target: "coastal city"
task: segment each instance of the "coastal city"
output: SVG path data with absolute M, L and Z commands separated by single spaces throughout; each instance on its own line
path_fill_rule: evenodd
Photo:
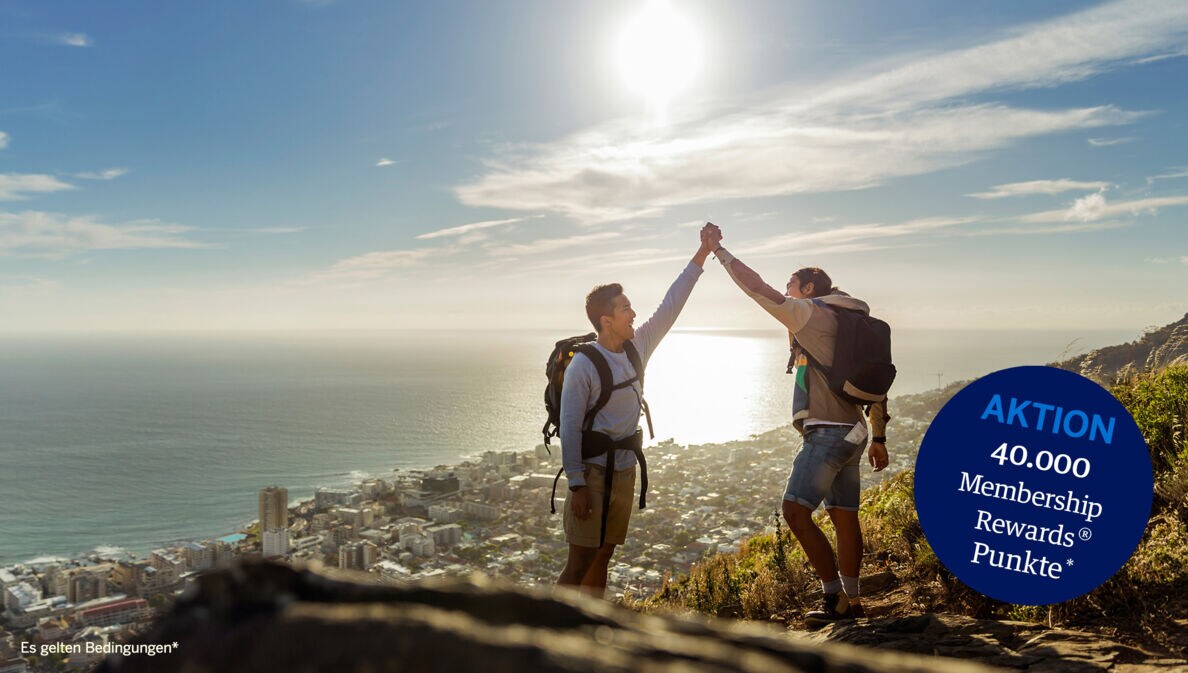
M 480 573 L 528 586 L 553 584 L 567 557 L 560 516 L 567 485 L 563 477 L 557 487 L 556 514 L 549 513 L 560 448 L 541 445 L 530 451 L 488 452 L 457 465 L 422 470 L 399 469 L 384 477 L 365 479 L 348 488 L 318 488 L 311 499 L 290 503 L 286 486 L 267 485 L 258 492 L 258 518 L 244 530 L 220 537 L 155 548 L 144 558 L 91 555 L 66 561 L 18 564 L 0 568 L 3 609 L 0 631 L 0 673 L 89 669 L 120 643 L 141 631 L 203 572 L 241 557 L 273 558 L 318 567 L 335 567 L 373 573 L 379 581 L 400 582 Z M 660 587 L 665 577 L 686 573 L 702 555 L 736 551 L 743 540 L 773 527 L 785 478 L 800 439 L 787 425 L 743 441 L 690 447 L 664 441 L 647 449 L 649 481 L 646 509 L 634 511 L 628 540 L 617 552 L 608 576 L 608 596 L 647 595 Z M 903 451 L 889 470 L 879 475 L 864 474 L 865 483 L 908 465 Z

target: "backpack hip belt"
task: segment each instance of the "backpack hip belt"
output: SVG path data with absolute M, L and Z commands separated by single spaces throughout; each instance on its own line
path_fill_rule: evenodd
M 630 451 L 635 454 L 641 468 L 641 487 L 639 499 L 639 509 L 646 509 L 646 494 L 648 486 L 647 463 L 642 449 L 643 441 L 643 429 L 638 429 L 631 436 L 615 441 L 602 432 L 586 430 L 582 434 L 582 456 L 583 460 L 606 455 L 606 467 L 604 471 L 604 488 L 600 526 L 599 548 L 604 545 L 615 469 L 615 455 L 617 451 Z M 553 505 L 552 513 L 555 513 L 555 500 L 557 484 L 563 472 L 563 468 L 554 479 L 551 501 Z

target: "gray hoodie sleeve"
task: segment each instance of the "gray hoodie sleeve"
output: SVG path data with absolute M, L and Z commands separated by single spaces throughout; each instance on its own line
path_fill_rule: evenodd
M 584 466 L 581 452 L 582 428 L 586 412 L 592 400 L 596 400 L 600 390 L 597 373 L 593 363 L 583 353 L 576 353 L 566 369 L 562 388 L 560 418 L 560 435 L 563 466 L 570 486 L 584 485 Z
M 691 260 L 670 287 L 660 305 L 652 315 L 637 329 L 632 340 L 639 352 L 642 361 L 646 363 L 657 346 L 674 324 L 704 269 Z

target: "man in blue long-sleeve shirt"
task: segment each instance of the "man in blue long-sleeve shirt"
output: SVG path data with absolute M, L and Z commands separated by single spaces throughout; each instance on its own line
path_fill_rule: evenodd
M 564 508 L 566 538 L 570 548 L 567 562 L 557 584 L 576 587 L 589 594 L 601 597 L 605 590 L 609 563 L 617 545 L 625 541 L 634 495 L 636 456 L 632 451 L 616 451 L 611 495 L 607 514 L 604 542 L 600 545 L 605 482 L 606 454 L 583 459 L 582 448 L 583 430 L 599 432 L 615 443 L 625 440 L 637 433 L 642 404 L 642 387 L 623 345 L 629 341 L 635 346 L 644 367 L 658 344 L 675 322 L 698 279 L 710 250 L 704 236 L 700 247 L 668 291 L 655 313 L 637 329 L 633 326 L 636 314 L 619 284 L 597 286 L 586 298 L 586 313 L 598 335 L 594 347 L 608 364 L 615 387 L 608 401 L 585 427 L 586 415 L 598 401 L 602 386 L 595 364 L 583 353 L 576 353 L 565 372 L 561 398 L 560 429 L 563 463 L 570 491 Z

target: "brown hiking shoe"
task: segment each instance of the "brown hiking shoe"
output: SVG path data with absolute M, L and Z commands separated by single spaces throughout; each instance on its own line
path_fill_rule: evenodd
M 850 605 L 848 598 L 844 593 L 825 593 L 823 597 L 823 609 L 807 612 L 804 617 L 806 624 L 810 626 L 822 626 L 828 623 L 866 617 L 865 611 L 861 605 Z

